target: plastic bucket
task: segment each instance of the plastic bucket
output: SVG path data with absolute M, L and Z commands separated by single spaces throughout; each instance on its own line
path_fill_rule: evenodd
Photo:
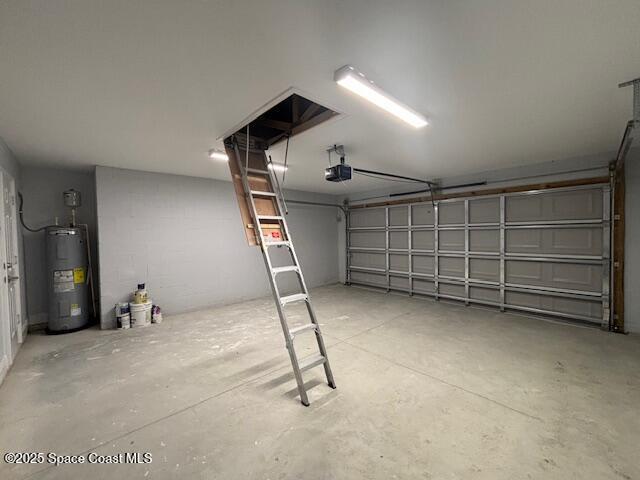
M 129 313 L 125 313 L 127 314 L 119 315 L 117 318 L 117 328 L 120 329 L 129 329 L 131 325 L 131 318 Z
M 148 326 L 151 322 L 152 301 L 147 301 L 149 302 L 139 304 L 133 303 L 130 304 L 131 325 L 132 329 L 134 327 Z

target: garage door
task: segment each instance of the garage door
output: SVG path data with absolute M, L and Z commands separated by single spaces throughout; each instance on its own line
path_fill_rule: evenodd
M 608 184 L 547 190 L 540 190 L 489 196 L 447 199 L 433 202 L 362 208 L 351 207 L 348 217 L 347 282 L 424 295 L 498 307 L 502 310 L 516 310 L 595 323 L 609 327 L 610 257 L 610 189 Z

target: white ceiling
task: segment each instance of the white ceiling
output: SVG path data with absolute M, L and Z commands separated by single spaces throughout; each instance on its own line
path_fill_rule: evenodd
M 312 191 L 338 193 L 382 186 L 380 181 L 362 178 L 348 185 L 325 183 L 322 170 L 327 162 L 326 147 L 344 142 L 351 165 L 414 176 L 436 178 L 614 150 L 631 112 L 631 90 L 619 90 L 616 83 L 640 76 L 640 2 L 636 0 L 562 0 L 388 1 L 384 0 L 198 1 L 0 0 L 0 134 L 23 163 L 77 167 L 100 165 L 227 179 L 228 166 L 209 160 L 205 154 L 221 134 L 291 85 L 346 115 L 291 139 L 286 186 Z M 348 93 L 333 83 L 333 71 L 350 62 L 390 93 L 431 118 L 432 126 L 416 131 Z

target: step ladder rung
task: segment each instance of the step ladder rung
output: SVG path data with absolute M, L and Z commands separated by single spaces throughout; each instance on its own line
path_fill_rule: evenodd
M 280 298 L 280 302 L 283 306 L 293 302 L 301 301 L 305 301 L 309 300 L 307 294 L 303 293 L 296 293 L 298 294 L 294 294 L 286 296 Z
M 294 272 L 299 273 L 299 267 L 295 265 L 289 265 L 291 266 L 276 267 L 272 268 L 272 272 L 276 275 L 282 273 L 290 272 Z
M 264 242 L 263 245 L 267 246 L 265 247 L 278 246 L 282 246 L 291 247 L 290 242 L 288 241 L 275 241 L 271 242 Z
M 249 168 L 245 169 L 247 173 L 252 173 L 256 174 L 269 175 L 270 172 L 267 170 L 258 169 L 252 168 Z
M 274 197 L 276 197 L 276 193 L 267 191 L 261 191 L 251 190 L 250 192 L 252 196 Z
M 299 364 L 299 368 L 301 372 L 308 370 L 315 367 L 323 364 L 326 362 L 326 358 L 320 354 L 317 354 L 310 357 L 303 359 Z
M 279 220 L 277 221 L 283 220 L 283 217 L 282 216 L 274 215 L 257 215 L 258 221 L 265 220 Z
M 290 329 L 289 332 L 292 338 L 297 334 L 300 333 L 310 330 L 316 330 L 316 326 L 314 323 L 310 323 L 308 324 L 307 324 Z

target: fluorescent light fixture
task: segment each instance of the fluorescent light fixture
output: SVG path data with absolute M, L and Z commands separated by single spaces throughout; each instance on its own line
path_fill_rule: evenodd
M 278 163 L 269 163 L 267 167 L 275 171 L 282 172 L 287 171 L 289 167 Z
M 219 150 L 213 149 L 208 152 L 209 158 L 219 160 L 226 161 L 230 160 L 229 159 L 228 155 L 224 152 Z
M 348 65 L 337 70 L 334 75 L 334 79 L 336 83 L 371 102 L 379 107 L 392 114 L 416 128 L 420 128 L 428 125 L 427 119 L 422 115 L 386 93 L 353 67 Z

